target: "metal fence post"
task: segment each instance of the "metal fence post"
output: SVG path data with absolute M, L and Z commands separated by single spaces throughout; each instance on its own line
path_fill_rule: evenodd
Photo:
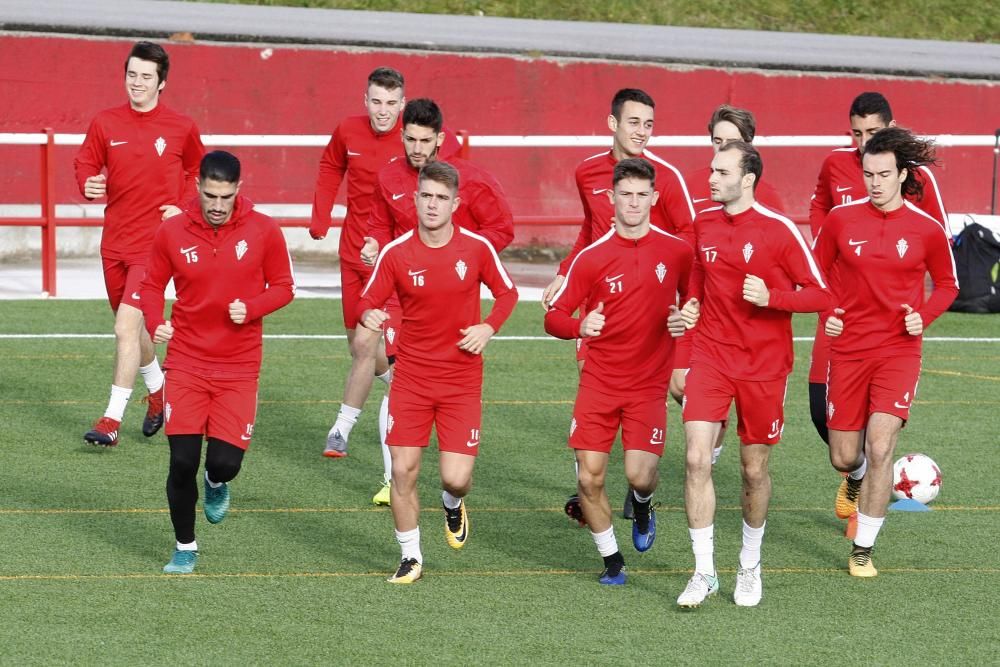
M 55 204 L 55 151 L 54 132 L 52 128 L 44 128 L 43 131 L 46 135 L 46 143 L 41 146 L 41 212 L 42 216 L 41 233 L 42 291 L 45 296 L 56 297 L 56 227 Z

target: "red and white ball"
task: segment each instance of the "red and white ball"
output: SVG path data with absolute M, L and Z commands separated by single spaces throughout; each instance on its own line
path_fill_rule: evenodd
M 941 489 L 942 477 L 940 469 L 930 457 L 922 454 L 909 454 L 902 457 L 895 462 L 893 472 L 893 497 L 898 500 L 905 499 L 912 499 L 926 505 L 937 497 Z

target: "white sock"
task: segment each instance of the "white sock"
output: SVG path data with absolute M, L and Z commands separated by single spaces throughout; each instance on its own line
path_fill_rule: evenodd
M 619 550 L 614 532 L 613 526 L 600 533 L 591 533 L 599 553 L 603 558 L 617 553 Z
M 388 395 L 384 396 L 380 407 L 378 420 L 380 439 L 384 470 L 384 478 L 390 481 L 392 474 L 392 461 L 390 451 L 386 444 L 386 440 L 388 420 Z
M 715 576 L 716 572 L 714 564 L 714 524 L 707 527 L 699 529 L 695 529 L 689 528 L 689 532 L 692 543 L 692 547 L 695 558 L 695 572 L 710 576 Z
M 419 527 L 405 532 L 395 531 L 395 537 L 401 548 L 401 559 L 415 558 L 418 563 L 422 563 L 422 554 L 420 548 L 420 530 Z
M 861 480 L 867 472 L 867 458 L 865 457 L 862 461 L 861 465 L 856 469 L 847 474 L 852 480 Z
M 391 366 L 386 372 L 380 375 L 375 375 L 376 379 L 380 380 L 388 387 L 391 383 L 393 375 L 393 369 Z
M 458 508 L 461 504 L 462 498 L 455 497 L 449 492 L 445 490 L 442 490 L 442 500 L 445 507 L 449 509 L 454 509 Z
M 176 549 L 179 551 L 197 551 L 198 549 L 196 541 L 187 544 L 176 542 Z
M 752 568 L 761 562 L 761 545 L 766 525 L 766 521 L 758 528 L 751 527 L 743 520 L 742 527 L 743 534 L 742 547 L 739 556 L 741 568 Z
M 154 355 L 153 361 L 149 364 L 145 366 L 140 366 L 139 371 L 147 388 L 150 393 L 154 393 L 158 391 L 162 388 L 164 380 L 164 376 L 156 358 Z
M 632 489 L 632 493 L 635 501 L 643 504 L 649 502 L 653 495 L 652 491 L 648 496 L 640 496 L 638 490 Z
M 339 431 L 344 440 L 348 440 L 352 429 L 361 413 L 361 409 L 352 407 L 342 403 L 332 430 Z
M 221 487 L 224 483 L 216 483 L 211 481 L 211 480 L 206 469 L 204 476 L 207 483 L 213 489 Z
M 854 540 L 854 544 L 860 547 L 868 548 L 873 547 L 879 532 L 885 521 L 885 517 L 871 517 L 864 514 L 859 511 L 857 515 L 857 532 Z
M 104 416 L 118 421 L 122 421 L 125 409 L 132 392 L 132 388 L 126 388 L 114 385 L 112 385 L 109 402 L 106 410 Z

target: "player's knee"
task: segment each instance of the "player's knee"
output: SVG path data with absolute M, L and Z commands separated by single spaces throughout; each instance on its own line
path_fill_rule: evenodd
M 831 448 L 830 453 L 830 460 L 833 467 L 840 472 L 850 472 L 856 469 L 859 465 L 857 453 L 839 452 Z
M 697 447 L 692 447 L 688 446 L 686 453 L 686 474 L 690 477 L 700 478 L 710 476 L 711 468 L 711 448 Z
M 456 497 L 461 498 L 466 496 L 471 491 L 472 483 L 471 476 L 455 474 L 456 475 L 442 476 L 442 488 L 449 493 Z
M 766 464 L 761 464 L 758 462 L 745 462 L 741 463 L 741 474 L 744 487 L 753 488 L 764 485 L 768 482 L 769 478 L 768 468 Z
M 195 480 L 200 462 L 200 448 L 184 448 L 172 447 L 169 462 L 169 475 L 168 479 L 169 483 L 175 486 L 185 486 Z
M 242 449 L 224 441 L 213 438 L 209 438 L 205 466 L 209 479 L 214 482 L 221 483 L 228 482 L 235 478 L 240 471 L 244 453 Z
M 578 480 L 580 491 L 589 497 L 596 496 L 600 496 L 604 491 L 605 475 L 589 471 L 581 467 L 578 474 Z

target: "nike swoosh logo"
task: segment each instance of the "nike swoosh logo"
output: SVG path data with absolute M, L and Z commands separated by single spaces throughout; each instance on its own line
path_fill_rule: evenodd
M 140 300 L 140 296 L 138 292 L 133 292 L 131 296 L 132 299 L 136 300 Z
M 422 270 L 415 271 L 411 270 L 408 270 L 408 275 L 410 276 L 414 276 L 419 275 L 427 271 L 426 269 Z
M 894 406 L 899 409 L 909 409 L 910 405 L 901 404 L 898 402 L 894 402 Z
M 837 193 L 847 191 L 852 189 L 852 186 L 840 187 L 838 186 L 836 189 Z
M 595 188 L 593 190 L 593 195 L 597 195 L 607 191 L 609 189 L 605 188 L 601 189 Z
M 697 198 L 692 200 L 692 203 L 698 203 L 702 202 L 707 201 L 710 199 L 708 198 Z
M 861 245 L 868 242 L 868 240 L 856 241 L 849 239 L 849 245 L 852 246 L 856 246 Z
M 705 247 L 707 246 L 702 246 L 701 249 L 702 252 L 706 251 L 713 250 L 717 248 L 717 246 L 711 246 Z
M 623 277 L 624 274 L 618 274 L 618 275 L 610 277 L 606 277 L 605 280 L 609 283 L 614 282 L 619 279 Z
M 776 431 L 778 432 L 773 432 L 768 434 L 767 437 L 769 439 L 777 437 L 780 433 L 780 431 Z
M 246 441 L 252 440 L 251 439 L 252 436 L 241 435 L 241 440 Z
M 360 156 L 361 154 L 362 153 L 354 152 L 348 149 L 347 151 L 347 155 L 350 156 Z
M 397 194 L 395 193 L 391 196 L 394 201 L 399 199 L 406 195 L 404 194 L 406 193 L 401 193 Z
M 180 251 L 182 254 L 186 254 L 198 248 L 198 245 L 187 248 L 181 248 Z
M 117 141 L 111 140 L 110 142 L 110 146 L 114 147 L 115 146 L 123 145 L 128 143 L 128 141 Z
M 664 444 L 664 440 L 656 440 L 650 439 L 649 442 L 650 445 L 657 446 Z
M 475 447 L 479 445 L 479 441 L 478 440 L 476 441 L 467 441 L 466 446 L 470 448 Z

